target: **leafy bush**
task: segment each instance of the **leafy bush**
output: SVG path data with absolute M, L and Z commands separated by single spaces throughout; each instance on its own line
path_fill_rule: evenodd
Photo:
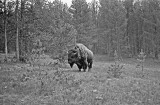
M 112 64 L 109 68 L 109 70 L 107 72 L 110 76 L 115 78 L 119 78 L 123 72 L 122 69 L 123 69 L 123 65 L 117 64 Z

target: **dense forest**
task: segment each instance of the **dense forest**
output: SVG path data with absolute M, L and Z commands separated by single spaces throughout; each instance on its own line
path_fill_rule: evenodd
M 59 0 L 50 1 L 46 0 L 0 0 L 0 51 L 7 54 L 8 53 L 17 52 L 17 58 L 24 55 L 29 54 L 37 47 L 35 43 L 39 43 L 43 49 L 45 53 L 57 54 L 61 54 L 65 52 L 72 46 L 76 43 L 82 43 L 88 47 L 96 54 L 105 54 L 113 57 L 113 52 L 116 50 L 120 56 L 125 57 L 132 57 L 137 56 L 142 49 L 147 55 L 158 59 L 160 43 L 160 0 L 98 0 L 92 0 L 92 2 L 88 3 L 84 0 L 72 0 L 71 7 L 65 4 Z
M 72 0 L 71 5 L 61 2 L 65 0 L 0 0 L 0 105 L 160 105 L 160 0 L 89 0 Z

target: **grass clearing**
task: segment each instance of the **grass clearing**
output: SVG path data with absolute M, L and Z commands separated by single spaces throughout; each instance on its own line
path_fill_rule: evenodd
M 37 66 L 31 67 L 25 64 L 1 64 L 0 75 L 0 105 L 160 105 L 160 72 L 159 65 L 155 63 L 156 66 L 145 66 L 144 72 L 142 73 L 140 68 L 136 68 L 136 63 L 131 60 L 124 60 L 121 64 L 125 65 L 123 71 L 125 71 L 121 78 L 111 78 L 107 72 L 108 68 L 113 62 L 108 60 L 103 56 L 95 56 L 96 59 L 94 63 L 93 68 L 90 72 L 78 72 L 78 68 L 74 65 L 73 69 L 69 68 L 59 68 L 57 71 L 57 68 L 49 66 Z M 144 65 L 148 65 L 147 63 Z

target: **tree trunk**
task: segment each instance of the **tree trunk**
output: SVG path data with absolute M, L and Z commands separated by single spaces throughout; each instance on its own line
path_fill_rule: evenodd
M 139 22 L 137 18 L 136 25 L 137 25 L 136 30 L 135 43 L 135 55 L 137 56 L 139 49 L 139 44 L 138 39 L 139 41 L 138 37 L 139 39 Z
M 17 23 L 16 30 L 16 48 L 17 60 L 19 60 L 19 30 L 18 26 L 19 28 L 18 17 L 18 0 L 16 0 L 16 19 Z
M 158 37 L 157 36 L 158 36 L 157 32 L 158 34 L 157 30 L 157 26 L 155 26 L 154 29 L 155 32 L 154 32 L 156 36 L 155 35 L 155 42 L 156 44 L 154 52 L 155 59 L 158 59 L 158 52 L 159 54 L 158 49 L 158 44 L 157 46 L 158 41 Z M 154 15 L 153 14 L 154 23 L 157 24 L 157 17 Z
M 158 59 L 158 48 L 156 46 L 154 54 L 155 59 Z
M 6 0 L 4 0 L 4 28 L 5 42 L 5 55 L 7 61 L 8 59 L 8 52 L 7 39 L 7 23 L 6 10 Z
M 23 25 L 22 21 L 23 15 L 22 16 L 23 12 L 23 8 L 22 10 L 23 6 L 22 4 L 23 0 L 21 0 L 21 7 L 20 11 L 21 9 L 20 16 L 20 21 L 21 19 L 20 24 L 19 37 L 19 42 L 20 44 L 19 49 L 20 47 L 19 51 L 19 55 L 22 56 L 23 54 L 22 50 L 23 51 L 24 51 L 23 44 L 24 46 L 23 42 L 24 44 L 23 32 L 23 28 L 22 23 Z
M 110 39 L 110 35 L 109 33 L 108 44 L 108 56 L 110 57 L 111 48 L 109 47 L 111 46 L 110 43 L 111 42 Z

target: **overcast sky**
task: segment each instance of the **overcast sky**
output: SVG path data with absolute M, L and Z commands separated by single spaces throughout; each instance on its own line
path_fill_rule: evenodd
M 72 0 L 60 0 L 64 3 L 67 3 L 69 7 L 71 4 Z M 91 2 L 93 0 L 86 0 L 87 2 Z M 55 0 L 51 0 L 49 1 L 53 1 Z

